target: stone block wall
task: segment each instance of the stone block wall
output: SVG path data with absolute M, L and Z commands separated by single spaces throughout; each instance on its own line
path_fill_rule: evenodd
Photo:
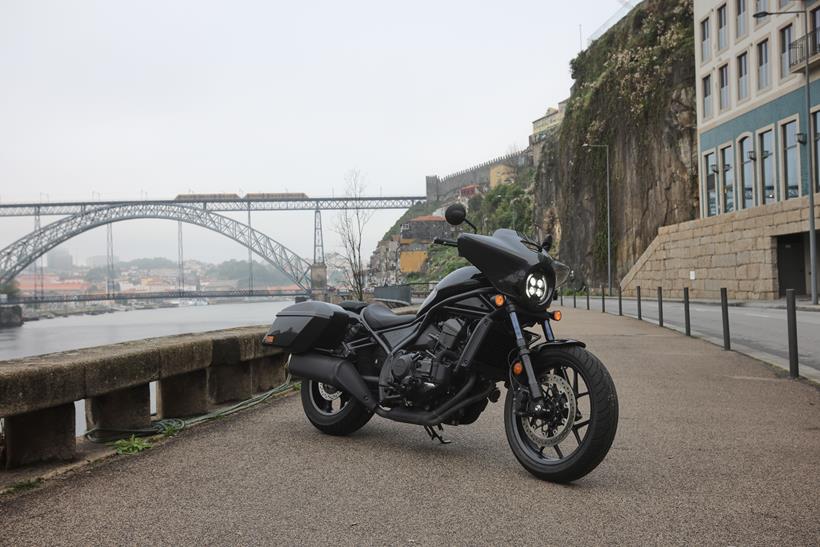
M 690 288 L 690 298 L 719 299 L 721 286 L 727 288 L 729 298 L 744 300 L 768 300 L 779 298 L 779 287 L 777 257 L 777 236 L 808 232 L 808 196 L 697 220 L 661 227 L 657 236 L 622 280 L 621 287 L 625 295 L 634 295 L 637 286 L 649 289 L 662 286 L 666 294 L 673 298 L 681 298 L 685 287 Z M 820 215 L 820 196 L 816 196 L 815 219 Z M 693 270 L 695 279 L 689 277 Z

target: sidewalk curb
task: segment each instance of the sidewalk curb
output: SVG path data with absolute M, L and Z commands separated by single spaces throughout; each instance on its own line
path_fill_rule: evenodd
M 730 307 L 738 307 L 758 309 L 766 309 L 787 310 L 786 303 L 778 304 L 765 305 L 759 302 L 749 301 L 733 301 L 731 300 L 726 303 Z M 802 304 L 798 303 L 796 306 L 796 311 L 809 312 L 820 312 L 820 305 L 816 306 L 809 304 Z M 721 301 L 690 299 L 690 305 L 705 305 L 719 307 L 721 306 Z M 683 299 L 664 298 L 663 302 L 668 303 L 683 304 Z M 650 297 L 642 297 L 642 302 L 656 302 L 656 298 L 652 296 Z M 638 299 L 634 297 L 622 297 L 624 301 L 634 302 Z M 613 301 L 617 302 L 617 296 L 606 296 L 607 302 Z M 600 294 L 596 295 L 590 294 L 591 301 L 596 298 L 600 301 Z M 563 298 L 572 298 L 566 295 Z
M 775 369 L 778 373 L 785 372 L 784 378 L 788 380 L 789 364 L 788 360 L 749 347 L 739 343 L 732 342 L 731 351 L 751 358 Z M 808 366 L 803 366 L 800 370 L 799 380 L 806 381 L 816 388 L 820 388 L 820 372 Z M 699 339 L 719 347 L 723 348 L 723 339 L 708 335 L 692 329 L 690 338 Z M 684 328 L 666 324 L 662 328 L 674 331 L 686 337 Z M 625 313 L 622 317 L 624 317 L 635 320 L 639 320 L 635 315 Z M 657 323 L 643 319 L 639 321 L 658 327 Z M 611 313 L 615 317 L 620 317 Z

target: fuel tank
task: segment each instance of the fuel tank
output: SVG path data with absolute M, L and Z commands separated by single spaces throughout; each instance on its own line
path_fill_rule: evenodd
M 420 315 L 426 313 L 432 306 L 445 299 L 456 294 L 465 292 L 483 287 L 487 287 L 491 286 L 489 282 L 483 274 L 475 266 L 467 266 L 458 269 L 445 276 L 423 302 L 418 313 Z

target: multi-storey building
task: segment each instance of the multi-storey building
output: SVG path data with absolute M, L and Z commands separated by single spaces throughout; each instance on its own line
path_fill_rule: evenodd
M 754 17 L 755 13 L 766 11 L 803 11 L 803 0 L 696 0 L 694 4 L 696 49 L 701 218 L 795 198 L 808 193 L 807 133 L 813 136 L 809 148 L 816 153 L 820 146 L 816 131 L 812 134 L 805 119 L 804 70 L 805 39 L 801 17 L 795 14 Z M 813 82 L 812 126 L 820 128 L 820 82 Z M 810 28 L 820 29 L 820 2 L 809 2 Z M 813 32 L 809 37 L 810 52 L 817 54 L 817 36 Z
M 658 235 L 620 283 L 627 293 L 639 286 L 668 286 L 672 295 L 681 296 L 685 288 L 696 298 L 718 298 L 723 287 L 733 299 L 771 299 L 783 295 L 787 289 L 809 293 L 811 269 L 820 265 L 811 263 L 808 208 L 810 180 L 809 159 L 820 157 L 820 0 L 694 0 L 694 48 L 698 127 L 699 219 L 660 228 Z M 807 56 L 810 69 L 810 115 L 806 116 L 805 67 Z M 818 219 L 820 207 L 814 207 L 813 216 Z M 807 20 L 809 29 L 807 37 L 803 27 Z
M 820 2 L 797 0 L 694 0 L 699 155 L 700 217 L 704 218 L 760 207 L 774 215 L 786 206 L 768 207 L 774 204 L 800 198 L 810 192 L 809 152 L 817 159 L 820 154 L 820 81 L 815 81 L 820 75 L 820 30 Z M 796 233 L 776 238 L 772 259 L 779 271 L 780 291 L 789 286 L 805 291 L 809 272 L 807 234 Z M 811 120 L 806 120 L 805 83 L 805 56 L 807 52 L 811 67 Z M 804 36 L 804 15 L 809 18 L 809 36 Z M 761 12 L 796 12 L 758 17 Z M 820 179 L 815 166 L 815 182 Z

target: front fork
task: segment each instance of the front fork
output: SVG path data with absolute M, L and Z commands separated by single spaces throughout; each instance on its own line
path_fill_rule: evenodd
M 540 413 L 543 409 L 544 395 L 533 368 L 530 356 L 530 351 L 520 325 L 515 306 L 508 302 L 507 309 L 513 328 L 519 355 L 526 374 L 530 397 L 530 408 L 535 413 Z M 552 341 L 556 339 L 550 324 L 549 319 L 545 319 L 543 323 L 543 328 L 547 341 Z

